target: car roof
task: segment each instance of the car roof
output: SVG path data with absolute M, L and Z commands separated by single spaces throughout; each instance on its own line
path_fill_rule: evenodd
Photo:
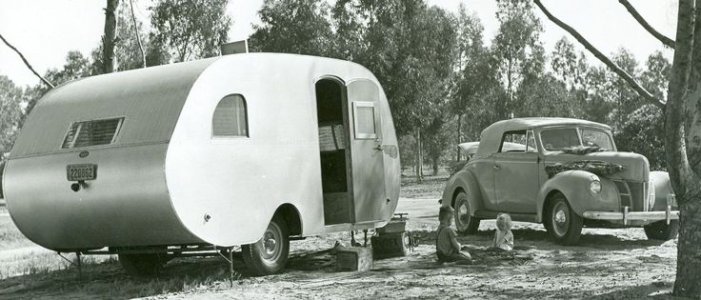
M 497 152 L 504 132 L 524 130 L 540 127 L 564 125 L 567 126 L 584 126 L 597 128 L 609 131 L 611 130 L 610 126 L 595 122 L 585 120 L 570 118 L 542 117 L 531 117 L 527 118 L 515 118 L 496 122 L 484 129 L 481 134 L 479 148 L 477 151 L 477 156 L 488 155 Z

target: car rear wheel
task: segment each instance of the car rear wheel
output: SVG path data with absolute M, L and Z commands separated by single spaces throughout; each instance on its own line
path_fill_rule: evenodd
M 460 192 L 456 197 L 454 207 L 455 211 L 454 215 L 456 228 L 459 233 L 464 234 L 473 234 L 477 232 L 480 224 L 480 219 L 474 217 L 470 215 L 470 208 L 467 194 L 464 192 Z
M 648 239 L 655 240 L 662 240 L 664 241 L 673 239 L 677 236 L 679 229 L 679 220 L 670 220 L 670 223 L 668 224 L 664 221 L 660 221 L 646 225 L 644 226 L 644 230 Z
M 165 254 L 155 253 L 141 253 L 139 254 L 118 254 L 118 258 L 126 273 L 132 276 L 139 277 L 152 277 L 158 275 L 167 261 Z
M 255 275 L 266 275 L 278 273 L 284 269 L 288 258 L 289 250 L 289 234 L 286 222 L 279 217 L 275 217 L 271 221 L 262 238 L 256 243 L 242 246 L 242 251 L 243 259 L 248 269 Z
M 568 245 L 575 244 L 580 238 L 583 225 L 583 219 L 572 210 L 563 194 L 557 193 L 559 194 L 554 195 L 549 203 L 545 218 L 545 227 L 558 244 Z

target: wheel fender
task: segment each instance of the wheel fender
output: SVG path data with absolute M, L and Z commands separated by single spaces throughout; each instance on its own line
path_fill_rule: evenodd
M 545 202 L 552 193 L 559 192 L 563 194 L 567 200 L 570 206 L 577 215 L 581 216 L 586 209 L 590 208 L 592 204 L 600 201 L 603 193 L 603 185 L 609 185 L 607 180 L 602 180 L 596 175 L 590 172 L 579 170 L 562 171 L 546 181 L 541 187 L 538 194 L 537 203 L 537 221 L 542 223 Z M 602 183 L 602 193 L 595 195 L 589 190 L 591 180 L 600 180 Z
M 655 196 L 655 201 L 652 210 L 665 210 L 667 205 L 667 196 L 674 193 L 668 172 L 658 171 L 654 171 L 650 173 L 650 180 L 651 188 L 654 188 Z M 673 208 L 676 209 L 676 206 Z
M 463 169 L 452 176 L 448 181 L 444 190 L 442 198 L 442 206 L 454 207 L 454 199 L 460 189 L 468 195 L 468 199 L 470 210 L 470 215 L 474 216 L 476 211 L 482 208 L 482 194 L 476 178 L 472 172 L 466 169 Z

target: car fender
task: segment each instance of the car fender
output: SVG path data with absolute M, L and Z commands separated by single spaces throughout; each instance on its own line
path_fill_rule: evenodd
M 653 206 L 650 210 L 665 210 L 667 205 L 667 198 L 669 194 L 674 194 L 671 183 L 669 175 L 667 172 L 659 171 L 651 171 L 650 174 L 650 180 L 651 188 L 654 188 L 655 196 L 655 201 Z M 677 207 L 674 205 L 673 209 Z
M 483 207 L 482 202 L 482 195 L 476 176 L 468 169 L 463 169 L 449 178 L 446 184 L 442 197 L 442 206 L 454 207 L 453 201 L 459 190 L 463 190 L 468 196 L 470 211 L 470 215 L 474 216 L 475 212 Z
M 563 194 L 571 207 L 577 215 L 582 216 L 584 211 L 591 210 L 609 210 L 616 207 L 618 202 L 618 192 L 614 183 L 610 180 L 598 176 L 590 172 L 579 170 L 562 171 L 546 181 L 542 186 L 538 194 L 537 207 L 537 221 L 542 222 L 545 204 L 548 198 L 555 192 L 559 192 Z M 602 187 L 602 191 L 597 194 L 592 193 L 589 188 L 592 180 L 600 180 Z

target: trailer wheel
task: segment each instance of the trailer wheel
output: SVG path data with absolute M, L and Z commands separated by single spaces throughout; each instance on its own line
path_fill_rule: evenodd
M 137 277 L 152 277 L 158 275 L 167 260 L 163 254 L 153 253 L 146 253 L 142 254 L 118 254 L 119 261 L 127 274 Z
M 551 199 L 547 208 L 545 216 L 545 227 L 558 244 L 567 245 L 571 245 L 577 243 L 581 235 L 581 231 L 583 226 L 583 218 L 577 215 L 571 208 L 563 194 L 557 192 Z
M 267 275 L 277 273 L 284 269 L 288 258 L 289 248 L 289 235 L 286 222 L 281 218 L 276 216 L 271 221 L 261 239 L 256 243 L 242 246 L 242 253 L 243 259 L 248 269 L 255 275 Z
M 677 236 L 679 228 L 679 220 L 670 220 L 670 223 L 668 224 L 664 221 L 660 221 L 649 224 L 644 226 L 644 230 L 648 239 L 655 240 L 661 240 L 665 241 L 673 239 Z

